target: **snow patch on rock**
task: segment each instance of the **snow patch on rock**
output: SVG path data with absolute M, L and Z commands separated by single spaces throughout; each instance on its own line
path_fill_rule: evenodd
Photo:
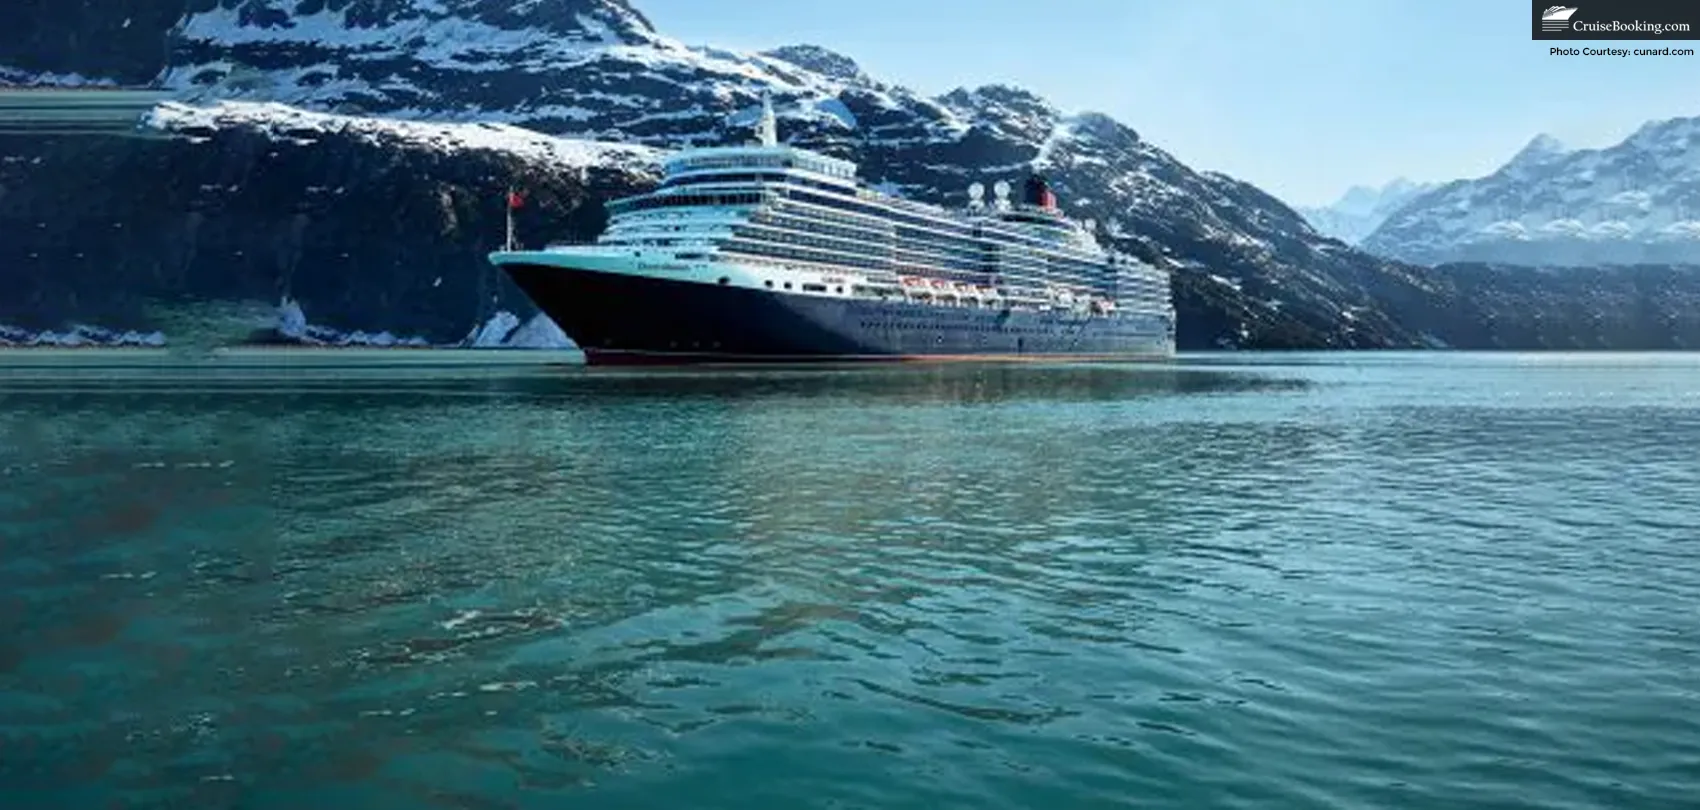
M 504 310 L 496 313 L 471 333 L 463 344 L 466 348 L 551 349 L 576 349 L 577 347 L 553 321 L 541 312 L 524 322 L 515 314 Z
M 159 332 L 140 332 L 132 330 L 115 330 L 88 324 L 75 324 L 64 330 L 45 330 L 36 332 L 0 323 L 0 347 L 118 348 L 122 347 L 143 348 L 163 348 L 168 344 L 165 336 Z
M 291 297 L 285 297 L 278 306 L 276 321 L 272 328 L 273 338 L 282 342 L 313 346 L 374 347 L 397 347 L 426 348 L 432 345 L 423 338 L 415 337 L 407 338 L 399 337 L 388 331 L 368 332 L 361 330 L 346 332 L 310 323 L 301 304 Z
M 481 150 L 506 153 L 558 167 L 621 166 L 659 173 L 660 153 L 652 147 L 561 138 L 505 124 L 424 123 L 416 121 L 351 116 L 312 112 L 281 104 L 226 101 L 200 106 L 169 102 L 156 107 L 145 120 L 145 125 L 163 133 L 194 136 L 237 126 L 256 129 L 276 137 L 310 141 L 332 133 L 364 139 L 374 143 L 397 141 L 445 152 Z
M 553 320 L 540 312 L 509 335 L 503 346 L 510 348 L 556 350 L 567 349 L 579 348 L 559 327 Z

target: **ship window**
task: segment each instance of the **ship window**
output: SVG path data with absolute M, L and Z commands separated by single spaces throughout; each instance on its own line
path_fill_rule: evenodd
M 718 284 L 723 285 L 729 285 L 730 281 L 729 277 L 723 277 L 718 278 Z
M 825 293 L 827 290 L 826 286 L 818 284 L 806 283 L 801 286 L 804 291 L 817 292 Z

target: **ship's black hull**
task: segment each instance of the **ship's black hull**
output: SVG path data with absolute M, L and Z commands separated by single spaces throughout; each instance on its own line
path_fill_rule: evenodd
M 504 262 L 502 266 L 522 289 L 584 351 L 590 364 L 764 363 L 882 361 L 925 359 L 1154 359 L 1170 357 L 1174 348 L 1168 326 L 1161 318 L 1140 316 L 1084 317 L 1064 313 L 934 306 L 792 294 L 544 265 Z

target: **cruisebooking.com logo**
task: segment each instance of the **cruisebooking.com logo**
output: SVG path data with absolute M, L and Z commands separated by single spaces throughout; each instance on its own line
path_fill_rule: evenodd
M 1549 32 L 1555 32 L 1567 30 L 1571 25 L 1570 18 L 1578 9 L 1574 7 L 1567 7 L 1555 5 L 1548 8 L 1542 12 L 1540 19 L 1542 30 Z
M 1700 21 L 1700 4 L 1687 0 L 1614 0 L 1609 4 L 1572 6 L 1535 4 L 1533 37 L 1537 39 L 1696 39 L 1695 24 Z

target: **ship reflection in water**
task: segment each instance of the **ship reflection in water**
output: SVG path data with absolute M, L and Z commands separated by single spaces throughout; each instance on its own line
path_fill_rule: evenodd
M 628 373 L 596 370 L 549 377 L 519 377 L 507 381 L 520 393 L 576 399 L 724 399 L 732 401 L 799 398 L 851 399 L 868 404 L 987 404 L 1022 400 L 1076 402 L 1271 390 L 1300 386 L 1300 382 L 1235 370 L 1218 370 L 1163 365 L 943 363 L 885 367 L 858 366 Z
M 851 398 L 866 404 L 984 404 L 1020 400 L 1072 402 L 1271 391 L 1303 387 L 1304 381 L 1200 355 L 1181 362 L 1131 363 L 925 362 L 906 364 L 820 364 L 624 369 L 587 368 L 571 352 L 539 363 L 523 363 L 520 352 L 500 353 L 502 362 L 481 363 L 470 352 L 419 352 L 402 355 L 407 362 L 388 363 L 391 353 L 325 352 L 312 354 L 310 364 L 290 356 L 269 363 L 263 358 L 244 363 L 168 363 L 138 352 L 134 363 L 114 351 L 93 364 L 0 363 L 0 380 L 12 393 L 27 394 L 33 385 L 92 394 L 115 389 L 144 398 L 155 391 L 183 405 L 184 386 L 211 394 L 239 392 L 289 398 L 325 394 L 353 406 L 407 407 L 407 401 L 392 394 L 517 397 L 521 400 L 616 403 L 623 400 L 716 399 L 735 401 L 804 398 Z M 418 406 L 433 404 L 430 396 L 415 396 Z M 207 407 L 225 407 L 224 399 L 208 399 Z M 454 359 L 430 364 L 438 353 Z

